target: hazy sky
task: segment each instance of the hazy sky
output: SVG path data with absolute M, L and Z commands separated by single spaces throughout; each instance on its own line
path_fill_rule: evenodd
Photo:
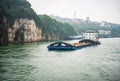
M 34 9 L 37 14 L 45 14 L 52 15 L 52 12 L 54 16 L 58 16 L 70 18 L 74 18 L 74 10 L 76 13 L 76 18 L 85 19 L 87 18 L 85 17 L 90 17 L 90 20 L 95 21 L 106 21 L 115 23 L 119 23 L 120 25 L 120 0 L 28 0 L 31 4 L 33 9 Z

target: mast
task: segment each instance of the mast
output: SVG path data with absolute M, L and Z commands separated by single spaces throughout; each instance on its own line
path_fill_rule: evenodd
M 74 20 L 76 17 L 76 11 L 74 11 Z

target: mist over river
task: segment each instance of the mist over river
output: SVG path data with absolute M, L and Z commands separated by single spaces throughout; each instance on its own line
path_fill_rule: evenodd
M 1 46 L 0 49 L 0 81 L 120 81 L 120 38 L 102 38 L 104 39 L 100 39 L 101 45 L 94 46 L 83 48 L 79 50 L 71 51 L 48 51 L 47 46 L 53 42 L 42 42 L 32 43 L 28 43 L 21 45 L 22 44 L 15 45 L 17 44 L 11 44 L 8 46 Z M 70 40 L 65 42 L 72 43 L 77 42 L 80 40 Z

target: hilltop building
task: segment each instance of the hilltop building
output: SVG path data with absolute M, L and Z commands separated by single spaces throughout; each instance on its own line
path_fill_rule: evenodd
M 81 19 L 75 18 L 71 21 L 76 24 L 80 24 L 84 21 Z
M 89 24 L 90 22 L 90 17 L 86 17 L 86 24 Z
M 99 34 L 107 35 L 111 34 L 111 31 L 107 30 L 99 30 Z
M 112 26 L 108 23 L 104 21 L 101 21 L 100 26 L 103 27 L 110 27 Z
M 109 30 L 99 30 L 98 33 L 99 31 L 99 36 L 102 37 L 110 37 L 111 35 L 111 31 Z

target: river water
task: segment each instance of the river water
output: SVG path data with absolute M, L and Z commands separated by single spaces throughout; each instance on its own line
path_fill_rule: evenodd
M 48 51 L 47 47 L 51 42 L 46 42 L 28 43 L 23 45 L 17 44 L 19 45 L 12 44 L 8 46 L 4 46 L 0 47 L 0 81 L 120 81 L 120 38 L 108 38 L 104 39 L 100 39 L 101 43 L 101 45 L 83 48 L 79 50 L 71 51 Z M 79 40 L 73 40 L 71 41 L 65 41 L 68 42 L 75 42 Z

